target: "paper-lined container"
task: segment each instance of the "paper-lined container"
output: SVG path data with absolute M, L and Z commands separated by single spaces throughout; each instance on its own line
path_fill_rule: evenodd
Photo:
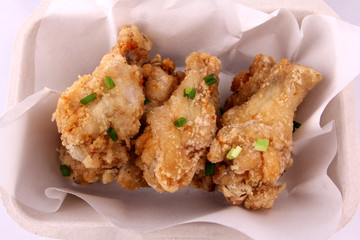
M 207 223 L 192 223 L 180 225 L 165 229 L 146 233 L 142 233 L 118 228 L 96 212 L 86 203 L 78 198 L 68 195 L 60 209 L 54 213 L 46 213 L 35 210 L 26 206 L 2 189 L 2 197 L 10 215 L 22 226 L 32 232 L 56 238 L 70 238 L 74 239 L 93 238 L 112 238 L 116 237 L 129 238 L 154 238 L 167 237 L 198 238 L 203 237 L 216 239 L 216 237 L 237 239 L 241 236 L 246 237 L 237 231 L 217 224 Z M 328 171 L 330 176 L 342 194 L 342 211 L 339 227 L 343 226 L 349 221 L 357 206 L 359 199 L 358 179 L 353 178 L 359 169 L 358 162 L 358 145 L 352 143 L 358 139 L 354 130 L 356 125 L 354 92 L 352 83 L 333 99 L 326 109 L 321 119 L 323 124 L 335 119 L 338 147 L 337 154 Z M 9 97 L 9 108 L 45 86 L 56 88 L 56 83 L 52 83 L 48 86 L 47 77 L 36 75 L 35 63 L 28 59 L 35 59 L 36 51 L 36 39 L 43 16 L 48 9 L 50 3 L 45 0 L 23 26 L 17 37 L 11 77 Z M 266 12 L 271 12 L 281 7 L 285 8 L 293 12 L 299 22 L 308 14 L 317 13 L 335 16 L 334 12 L 321 1 L 284 1 L 238 1 L 244 4 Z M 94 55 L 98 52 L 105 53 L 113 43 L 105 42 L 94 49 Z M 88 60 L 93 64 L 97 65 L 97 58 Z M 49 61 L 57 56 L 49 56 Z M 90 71 L 80 69 L 85 73 Z M 154 45 L 155 50 L 160 47 Z M 42 78 L 43 82 L 37 80 Z M 180 57 L 179 61 L 184 61 Z

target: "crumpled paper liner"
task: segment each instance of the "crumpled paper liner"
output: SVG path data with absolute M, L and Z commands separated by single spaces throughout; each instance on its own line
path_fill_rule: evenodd
M 0 171 L 0 184 L 18 199 L 27 205 L 41 211 L 52 212 L 59 208 L 67 193 L 73 194 L 83 199 L 116 226 L 137 231 L 152 231 L 183 223 L 198 222 L 213 222 L 234 228 L 256 239 L 285 238 L 303 239 L 307 237 L 326 238 L 336 230 L 341 213 L 341 194 L 325 172 L 336 153 L 336 137 L 332 122 L 321 128 L 319 124 L 321 114 L 329 101 L 349 83 L 360 71 L 356 65 L 360 55 L 356 47 L 360 39 L 360 28 L 327 16 L 311 15 L 304 18 L 300 28 L 293 14 L 283 9 L 267 14 L 242 6 L 232 1 L 106 1 L 101 4 L 94 1 L 52 1 L 38 31 L 35 58 L 35 94 L 8 110 L 0 119 L 0 144 L 3 155 L 2 160 L 3 166 Z M 115 184 L 104 185 L 96 184 L 85 187 L 76 185 L 61 176 L 56 150 L 59 140 L 55 123 L 51 122 L 51 115 L 55 110 L 59 93 L 43 87 L 62 91 L 82 74 L 90 73 L 98 64 L 101 58 L 115 43 L 118 31 L 123 24 L 135 24 L 154 41 L 152 54 L 159 53 L 164 57 L 171 57 L 179 67 L 183 67 L 185 58 L 190 52 L 197 50 L 218 56 L 223 64 L 220 91 L 222 103 L 228 95 L 232 77 L 238 72 L 248 69 L 256 53 L 261 53 L 311 66 L 322 73 L 324 79 L 308 95 L 297 111 L 296 120 L 303 124 L 294 136 L 295 146 L 293 151 L 294 165 L 287 171 L 282 180 L 287 183 L 287 188 L 281 193 L 272 210 L 253 211 L 229 205 L 220 193 L 208 193 L 187 187 L 173 194 L 167 193 L 160 194 L 151 189 L 144 189 L 134 192 L 123 190 Z

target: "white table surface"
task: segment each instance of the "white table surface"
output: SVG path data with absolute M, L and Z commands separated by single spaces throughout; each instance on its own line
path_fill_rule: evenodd
M 4 113 L 6 109 L 10 70 L 11 58 L 11 54 L 16 33 L 24 19 L 40 4 L 41 0 L 0 0 L 1 4 L 0 13 L 0 25 L 1 29 L 0 46 L 0 114 Z M 1 239 L 50 239 L 50 238 L 39 236 L 28 232 L 20 227 L 8 216 L 4 207 L 1 202 L 0 207 L 0 225 Z M 360 8 L 360 1 L 356 0 L 325 0 L 326 3 L 335 10 L 342 19 L 356 25 L 360 26 L 360 16 L 359 12 Z M 360 233 L 360 209 L 359 207 L 351 222 L 342 229 L 334 234 L 330 239 L 333 240 L 338 240 L 343 239 L 352 240 L 359 239 Z M 357 99 L 357 118 L 360 119 L 360 76 L 355 81 L 355 88 Z M 359 132 L 360 130 L 360 124 L 358 124 Z

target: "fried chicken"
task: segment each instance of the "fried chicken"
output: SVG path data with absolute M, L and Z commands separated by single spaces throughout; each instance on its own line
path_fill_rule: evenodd
M 175 73 L 175 69 L 176 67 L 173 61 L 168 58 L 162 59 L 158 53 L 150 62 L 142 66 L 142 72 L 144 80 L 144 90 L 147 101 L 145 105 L 144 116 L 154 108 L 158 106 L 162 105 L 162 103 L 169 99 L 172 93 L 177 87 L 183 79 L 184 77 L 183 73 L 179 72 Z
M 142 68 L 142 72 L 144 80 L 144 88 L 146 99 L 143 116 L 141 121 L 142 127 L 146 127 L 146 115 L 153 109 L 163 104 L 171 95 L 185 77 L 185 73 L 179 71 L 175 73 L 175 69 L 176 67 L 173 61 L 168 58 L 162 59 L 158 53 L 150 62 L 143 65 Z M 125 165 L 121 166 L 117 179 L 119 185 L 129 190 L 135 190 L 139 188 L 148 186 L 142 176 L 142 171 L 135 164 L 134 157 L 130 157 L 130 160 Z M 210 176 L 205 176 L 205 171 L 202 171 L 197 174 L 195 174 L 190 186 L 207 191 L 211 191 L 214 189 L 214 185 Z
M 205 168 L 202 166 L 200 171 L 194 175 L 194 176 L 189 186 L 193 188 L 196 188 L 207 192 L 211 192 L 215 191 L 216 186 L 213 181 L 212 176 L 207 176 L 205 173 Z
M 234 78 L 232 83 L 231 90 L 234 93 L 225 101 L 224 109 L 227 110 L 234 106 L 240 105 L 248 100 L 252 95 L 256 93 L 261 86 L 268 80 L 267 76 L 272 68 L 276 63 L 274 58 L 263 54 L 259 54 L 255 56 L 255 57 L 251 66 L 250 66 L 248 71 L 239 72 Z
M 137 156 L 135 155 L 134 151 L 130 151 L 130 159 L 126 163 L 121 166 L 120 167 L 117 176 L 116 175 L 116 180 L 119 185 L 120 186 L 128 190 L 133 190 L 133 191 L 138 189 L 141 187 L 149 187 L 144 178 L 143 177 L 143 173 L 141 169 L 137 166 L 136 165 L 136 160 Z
M 229 202 L 235 205 L 243 204 L 247 208 L 261 208 L 270 209 L 278 195 L 284 189 L 285 185 L 277 185 L 278 180 L 283 173 L 292 163 L 290 152 L 293 147 L 292 135 L 294 112 L 309 90 L 313 88 L 322 78 L 318 72 L 309 67 L 291 63 L 284 59 L 270 69 L 269 74 L 267 74 L 265 82 L 259 89 L 247 102 L 229 109 L 221 118 L 222 127 L 213 141 L 208 154 L 208 160 L 217 164 L 213 179 L 217 186 Z M 255 150 L 254 145 L 258 139 L 264 139 L 269 141 L 267 150 L 263 151 Z M 238 146 L 243 149 L 235 156 L 227 155 L 229 151 Z
M 190 184 L 195 174 L 198 173 L 204 169 L 207 150 L 216 132 L 216 110 L 218 106 L 218 75 L 221 69 L 221 62 L 217 58 L 205 53 L 193 52 L 186 58 L 185 78 L 173 93 L 169 100 L 165 101 L 164 104 L 151 110 L 147 115 L 147 122 L 148 124 L 143 133 L 135 142 L 135 153 L 139 156 L 137 164 L 143 171 L 146 182 L 152 187 L 159 192 L 174 192 Z M 193 88 L 196 92 L 194 98 L 192 99 L 183 93 L 186 88 Z M 217 81 L 217 82 L 208 86 L 203 78 L 210 74 L 215 74 L 211 77 Z M 183 125 L 175 125 L 175 121 L 180 119 L 187 122 Z
M 112 182 L 115 178 L 119 170 L 111 164 L 109 165 L 103 165 L 97 168 L 86 168 L 83 163 L 72 158 L 72 157 L 69 153 L 64 146 L 61 146 L 59 150 L 59 157 L 61 166 L 66 166 L 69 170 L 70 175 L 66 177 L 76 183 L 82 185 L 87 185 L 99 181 L 105 184 Z
M 128 25 L 121 28 L 117 43 L 102 59 L 99 66 L 89 75 L 82 76 L 62 93 L 53 117 L 56 121 L 63 145 L 68 153 L 61 152 L 60 157 L 62 162 L 66 162 L 75 177 L 74 182 L 88 183 L 93 182 L 96 178 L 76 177 L 85 175 L 84 171 L 96 171 L 98 175 L 105 172 L 109 169 L 115 170 L 127 162 L 129 158 L 130 139 L 138 133 L 140 126 L 140 119 L 143 113 L 145 99 L 142 84 L 143 80 L 139 66 L 148 58 L 148 52 L 151 48 L 152 44 L 148 37 L 140 33 L 136 26 Z M 113 88 L 107 86 L 104 80 L 109 77 L 115 85 Z M 93 96 L 92 101 L 88 102 L 87 96 Z M 99 180 L 105 177 L 98 176 Z
M 144 90 L 146 98 L 144 108 L 144 113 L 141 119 L 142 129 L 146 127 L 146 116 L 149 111 L 156 107 L 161 105 L 164 101 L 168 100 L 174 90 L 178 85 L 181 80 L 174 72 L 176 67 L 173 61 L 167 58 L 163 59 L 158 53 L 152 60 L 142 66 L 142 73 L 144 81 Z M 136 190 L 141 187 L 149 187 L 144 179 L 142 170 L 135 164 L 137 156 L 131 151 L 129 161 L 120 167 L 118 175 L 116 179 L 120 186 L 128 190 Z

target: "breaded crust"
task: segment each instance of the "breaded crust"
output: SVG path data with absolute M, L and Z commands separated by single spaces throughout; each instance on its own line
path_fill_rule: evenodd
M 203 78 L 208 75 L 214 73 L 216 78 L 221 69 L 221 63 L 217 58 L 205 53 L 194 52 L 189 55 L 186 60 L 185 78 L 173 93 L 169 100 L 165 102 L 162 106 L 157 107 L 148 113 L 147 118 L 148 125 L 143 133 L 137 140 L 135 144 L 135 150 L 138 157 L 137 165 L 143 170 L 145 179 L 150 186 L 161 192 L 165 191 L 174 192 L 181 188 L 189 185 L 194 175 L 204 169 L 206 152 L 216 131 L 216 110 L 218 106 L 213 105 L 218 103 L 218 92 L 217 88 L 218 82 L 209 86 L 205 82 Z M 195 99 L 191 99 L 184 96 L 184 88 L 194 88 L 196 91 Z M 174 121 L 182 117 L 186 118 L 186 125 L 179 127 L 175 126 Z
M 56 121 L 63 145 L 73 159 L 79 161 L 85 168 L 100 169 L 104 167 L 118 167 L 127 162 L 129 158 L 130 139 L 138 133 L 140 126 L 140 121 L 144 108 L 143 78 L 138 64 L 146 60 L 152 43 L 145 35 L 141 34 L 136 26 L 128 25 L 121 28 L 117 44 L 102 59 L 99 66 L 89 75 L 83 75 L 61 94 L 53 117 Z M 96 99 L 86 104 L 81 103 L 81 100 L 90 94 L 94 94 Z M 109 89 L 105 83 L 106 77 L 110 77 L 115 84 L 115 88 Z M 108 133 L 109 128 L 113 128 L 119 139 L 113 140 Z M 82 172 L 82 168 L 75 168 Z
M 309 67 L 291 63 L 284 59 L 271 68 L 264 84 L 259 89 L 248 101 L 225 112 L 221 119 L 222 126 L 212 143 L 208 155 L 209 162 L 217 163 L 214 179 L 219 191 L 223 193 L 227 200 L 234 205 L 243 204 L 248 208 L 271 208 L 275 200 L 285 186 L 276 184 L 286 168 L 292 165 L 291 152 L 293 145 L 292 136 L 294 113 L 308 91 L 314 87 L 322 78 L 320 73 Z M 265 139 L 270 142 L 266 151 L 256 150 L 254 146 L 258 139 Z M 226 156 L 229 151 L 239 146 L 243 149 L 234 159 L 228 159 Z

